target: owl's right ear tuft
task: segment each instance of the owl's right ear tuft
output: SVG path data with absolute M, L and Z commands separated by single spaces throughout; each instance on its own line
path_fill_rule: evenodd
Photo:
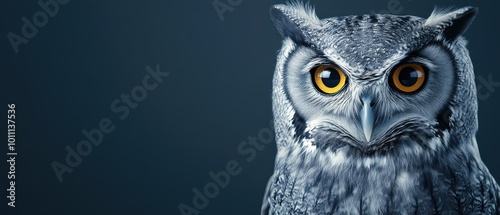
M 449 40 L 453 40 L 461 36 L 468 28 L 474 19 L 478 12 L 478 8 L 472 7 L 466 7 L 455 10 L 449 9 L 443 9 L 435 8 L 430 17 L 426 19 L 425 26 L 433 26 L 442 28 L 442 35 L 445 39 Z
M 273 5 L 270 9 L 270 16 L 272 21 L 280 34 L 284 37 L 288 37 L 297 42 L 303 42 L 305 38 L 304 37 L 304 32 L 306 32 L 306 29 L 320 24 L 320 21 L 316 15 L 312 6 L 306 5 L 299 2 L 294 2 L 286 4 Z

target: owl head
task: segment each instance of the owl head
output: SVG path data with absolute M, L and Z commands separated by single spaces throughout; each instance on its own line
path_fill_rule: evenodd
M 273 108 L 277 138 L 278 149 L 297 143 L 305 144 L 316 149 L 334 149 L 344 147 L 350 147 L 362 153 L 381 153 L 399 146 L 409 139 L 414 144 L 428 144 L 431 139 L 448 137 L 473 138 L 477 130 L 477 103 L 473 69 L 463 35 L 477 13 L 477 8 L 467 7 L 455 10 L 434 10 L 428 19 L 412 16 L 386 15 L 369 15 L 347 16 L 318 19 L 312 7 L 298 3 L 292 3 L 284 5 L 274 5 L 270 11 L 272 21 L 284 39 L 282 48 L 279 52 L 273 82 Z M 425 146 L 431 150 L 438 150 L 440 146 L 436 144 Z

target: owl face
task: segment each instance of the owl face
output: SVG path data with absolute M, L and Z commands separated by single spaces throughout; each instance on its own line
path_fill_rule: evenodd
M 290 64 L 285 68 L 286 85 L 285 89 L 288 93 L 291 101 L 300 115 L 304 116 L 305 120 L 313 125 L 322 126 L 330 125 L 333 132 L 337 132 L 347 135 L 357 144 L 366 145 L 383 142 L 385 138 L 398 134 L 413 123 L 424 123 L 429 126 L 434 123 L 450 97 L 454 78 L 452 61 L 442 48 L 431 45 L 408 55 L 394 56 L 396 60 L 380 68 L 360 72 L 361 68 L 351 66 L 341 61 L 337 61 L 332 55 L 304 46 L 299 47 L 290 57 Z
M 475 94 L 457 92 L 459 84 L 473 85 L 472 81 L 466 80 L 472 72 L 470 61 L 464 47 L 465 41 L 459 36 L 465 31 L 477 12 L 475 8 L 465 8 L 451 12 L 435 12 L 427 19 L 411 16 L 375 15 L 351 16 L 331 18 L 319 20 L 310 7 L 298 5 L 278 5 L 271 9 L 272 19 L 280 32 L 285 38 L 282 53 L 287 54 L 278 62 L 275 83 L 293 110 L 311 129 L 294 132 L 308 132 L 312 137 L 326 133 L 331 137 L 340 137 L 350 145 L 363 150 L 376 150 L 400 137 L 409 137 L 418 132 L 429 135 L 438 133 L 440 129 L 449 129 L 456 120 L 475 120 L 475 112 L 470 115 L 450 115 L 451 111 L 474 109 L 475 102 L 463 107 L 455 104 L 468 95 L 475 101 Z

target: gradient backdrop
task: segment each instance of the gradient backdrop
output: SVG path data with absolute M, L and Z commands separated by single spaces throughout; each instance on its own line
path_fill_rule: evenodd
M 277 51 L 281 45 L 281 38 L 269 19 L 268 10 L 271 5 L 282 1 L 221 0 L 217 1 L 158 1 L 81 1 L 73 0 L 59 7 L 57 13 L 47 21 L 27 43 L 19 45 L 19 52 L 15 53 L 7 37 L 9 31 L 22 36 L 23 16 L 30 20 L 42 9 L 35 0 L 24 1 L 6 0 L 0 7 L 0 64 L 2 95 L 0 116 L 6 121 L 7 103 L 16 103 L 17 148 L 16 177 L 16 208 L 7 208 L 7 142 L 3 141 L 0 150 L 0 166 L 1 214 L 181 214 L 178 208 L 181 203 L 193 207 L 194 188 L 201 190 L 213 180 L 208 173 L 224 170 L 228 161 L 237 160 L 241 172 L 231 177 L 228 185 L 220 190 L 198 214 L 258 214 L 267 180 L 273 169 L 276 148 L 273 142 L 268 144 L 247 163 L 250 154 L 238 154 L 238 146 L 269 126 L 271 118 L 271 83 Z M 499 25 L 498 13 L 499 3 L 443 0 L 423 1 L 400 0 L 352 1 L 312 1 L 320 18 L 376 12 L 419 15 L 427 18 L 435 5 L 448 6 L 461 6 L 472 5 L 480 8 L 479 15 L 466 34 L 479 85 L 483 85 L 479 93 L 489 96 L 479 101 L 479 124 L 478 141 L 482 157 L 494 176 L 500 181 L 498 130 L 500 87 L 483 84 L 478 78 L 500 82 L 498 62 L 500 46 L 496 29 Z M 86 139 L 81 130 L 95 130 L 102 118 L 110 118 L 115 129 L 110 134 L 104 134 L 101 144 L 93 149 L 71 173 L 64 173 L 62 183 L 57 178 L 51 165 L 55 161 L 64 164 L 68 146 L 75 148 L 79 142 Z M 125 112 L 114 112 L 110 107 L 114 100 L 134 90 L 148 73 L 144 67 L 151 66 L 154 70 L 157 64 L 162 72 L 171 73 L 153 90 L 149 91 L 122 121 L 119 117 Z M 220 18 L 214 8 L 214 2 L 229 9 Z M 6 126 L 0 132 L 6 140 Z

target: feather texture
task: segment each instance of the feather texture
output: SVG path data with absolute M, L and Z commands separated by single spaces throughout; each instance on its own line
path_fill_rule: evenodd
M 465 45 L 467 41 L 461 36 L 476 14 L 477 9 L 469 7 L 456 10 L 435 10 L 428 19 L 413 16 L 375 15 L 346 16 L 320 19 L 315 15 L 313 7 L 297 2 L 282 5 L 276 5 L 271 8 L 272 20 L 284 39 L 282 48 L 278 55 L 273 81 L 273 111 L 276 134 L 277 152 L 274 173 L 267 186 L 261 214 L 500 214 L 499 187 L 480 158 L 475 137 L 477 130 L 477 103 L 472 63 Z M 393 85 L 396 68 L 410 63 L 422 66 L 425 80 L 420 90 L 410 93 L 402 93 Z M 326 94 L 318 90 L 314 71 L 321 65 L 335 66 L 346 78 L 345 86 L 335 94 Z M 365 139 L 361 111 L 368 110 L 362 114 L 373 114 L 373 128 L 369 140 Z

